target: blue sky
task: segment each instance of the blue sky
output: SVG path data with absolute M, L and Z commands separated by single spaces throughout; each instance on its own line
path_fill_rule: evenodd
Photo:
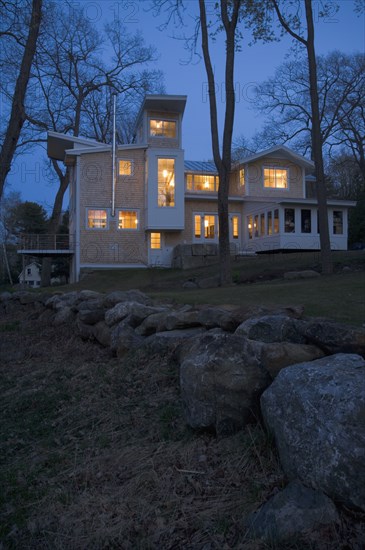
M 118 12 L 131 33 L 138 29 L 143 33 L 146 43 L 155 45 L 160 55 L 155 67 L 164 71 L 166 92 L 170 94 L 187 95 L 188 99 L 183 123 L 183 146 L 185 150 L 185 158 L 192 160 L 207 160 L 212 158 L 211 150 L 209 108 L 207 93 L 207 83 L 203 61 L 188 64 L 183 41 L 172 38 L 173 28 L 163 32 L 158 29 L 164 18 L 154 18 L 152 13 L 147 10 L 149 1 L 87 0 L 75 0 L 75 4 L 83 6 L 85 15 L 97 26 L 112 18 Z M 241 134 L 251 137 L 261 126 L 262 120 L 251 108 L 251 100 L 253 96 L 255 84 L 272 75 L 277 67 L 285 61 L 292 44 L 291 39 L 285 38 L 278 43 L 248 45 L 249 37 L 244 37 L 241 52 L 237 54 L 235 78 L 236 86 L 236 114 L 234 134 L 237 138 Z M 365 52 L 365 24 L 364 15 L 357 17 L 353 10 L 353 0 L 339 0 L 339 12 L 324 20 L 318 19 L 316 26 L 316 54 L 325 54 L 335 49 L 349 53 L 354 52 Z M 47 176 L 42 155 L 35 150 L 33 154 L 19 156 L 14 164 L 6 191 L 17 190 L 21 191 L 23 200 L 33 200 L 41 203 L 48 209 L 53 202 L 57 184 Z M 217 85 L 220 120 L 224 112 L 224 44 L 218 39 L 212 49 L 212 53 Z M 187 0 L 187 21 L 197 10 L 197 0 Z M 314 10 L 318 10 L 319 1 L 313 0 Z

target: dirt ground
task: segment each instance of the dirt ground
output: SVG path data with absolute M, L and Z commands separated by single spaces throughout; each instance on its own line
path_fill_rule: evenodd
M 246 516 L 286 484 L 286 480 L 279 466 L 274 447 L 269 443 L 261 426 L 253 425 L 231 437 L 217 438 L 213 434 L 192 432 L 184 422 L 178 384 L 178 367 L 172 350 L 163 357 L 150 344 L 122 360 L 111 357 L 108 351 L 91 342 L 83 342 L 75 335 L 72 327 L 53 327 L 46 313 L 39 320 L 37 312 L 29 314 L 29 306 L 27 313 L 19 311 L 0 319 L 1 448 L 0 453 L 0 549 L 157 549 L 218 550 L 235 549 L 256 550 L 272 548 L 297 549 L 359 550 L 364 547 L 364 527 L 361 516 L 345 509 L 341 514 L 341 526 L 277 545 L 247 539 L 245 524 Z

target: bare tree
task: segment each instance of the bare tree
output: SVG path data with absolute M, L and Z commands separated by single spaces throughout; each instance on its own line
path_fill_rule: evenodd
M 311 112 L 312 125 L 311 132 L 312 153 L 315 165 L 315 172 L 317 188 L 317 196 L 319 215 L 319 224 L 321 251 L 321 255 L 322 273 L 327 274 L 332 273 L 333 269 L 330 240 L 329 235 L 327 203 L 323 156 L 323 140 L 321 130 L 321 122 L 319 102 L 317 67 L 315 51 L 315 30 L 313 12 L 312 0 L 304 0 L 298 4 L 304 6 L 306 26 L 306 30 L 302 35 L 300 30 L 301 22 L 297 15 L 291 18 L 285 17 L 284 5 L 281 0 L 270 0 L 280 23 L 284 30 L 297 42 L 306 48 L 308 63 L 308 78 L 310 94 Z M 324 6 L 324 12 L 327 6 Z
M 10 169 L 22 128 L 26 117 L 24 105 L 31 68 L 36 49 L 42 15 L 42 0 L 32 0 L 32 4 L 28 34 L 25 42 L 23 45 L 21 36 L 17 33 L 19 26 L 18 16 L 19 16 L 18 10 L 24 9 L 24 4 L 18 6 L 19 2 L 8 3 L 3 1 L 1 3 L 3 22 L 1 27 L 0 36 L 2 40 L 6 38 L 22 47 L 23 52 L 13 94 L 10 115 L 0 152 L 0 198 L 2 194 L 5 181 Z

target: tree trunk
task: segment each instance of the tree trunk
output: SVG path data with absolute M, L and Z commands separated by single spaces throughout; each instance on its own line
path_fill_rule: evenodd
M 24 103 L 33 60 L 36 49 L 36 45 L 39 33 L 42 10 L 42 0 L 33 0 L 31 18 L 28 35 L 18 76 L 16 83 L 12 104 L 10 118 L 3 143 L 0 153 L 0 198 L 2 195 L 3 189 L 6 178 L 11 168 L 11 164 L 25 119 Z
M 306 46 L 308 55 L 309 71 L 310 90 L 312 117 L 312 153 L 314 158 L 318 207 L 319 213 L 319 224 L 322 272 L 324 274 L 330 274 L 333 270 L 329 232 L 327 202 L 325 180 L 323 159 L 322 140 L 320 121 L 319 105 L 317 81 L 317 68 L 314 43 L 314 29 L 312 7 L 311 0 L 305 0 L 305 5 L 308 35 Z

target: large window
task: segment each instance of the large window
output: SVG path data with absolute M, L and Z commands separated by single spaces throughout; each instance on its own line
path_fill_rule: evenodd
M 218 218 L 216 214 L 206 214 L 198 213 L 194 215 L 194 235 L 195 239 L 202 240 L 216 240 L 218 237 Z
M 276 209 L 274 211 L 274 233 L 277 234 L 279 233 L 279 211 L 280 210 Z
M 232 217 L 231 215 L 232 233 L 232 238 L 235 240 L 239 238 L 239 218 L 237 215 L 233 215 Z
M 265 235 L 265 215 L 266 214 L 262 213 L 260 215 L 260 235 L 263 236 Z
M 311 233 L 311 210 L 309 209 L 302 209 L 301 212 L 301 232 L 304 233 Z
M 241 168 L 239 171 L 239 179 L 240 187 L 244 187 L 245 183 L 245 172 L 244 168 Z
M 247 221 L 248 235 L 249 239 L 252 239 L 253 237 L 253 216 L 251 215 L 247 217 Z
M 150 122 L 150 136 L 155 137 L 176 138 L 176 131 L 177 125 L 176 121 L 171 120 L 167 120 L 151 119 Z
M 284 229 L 285 233 L 294 233 L 295 231 L 295 209 L 291 208 L 286 208 L 284 212 Z
M 158 207 L 175 207 L 175 160 L 171 159 L 160 158 L 158 161 Z
M 88 209 L 87 214 L 87 227 L 90 229 L 106 229 L 107 227 L 107 210 L 103 209 Z
M 118 174 L 121 176 L 132 176 L 133 174 L 133 162 L 132 160 L 128 160 L 120 159 L 118 163 Z
M 186 177 L 186 187 L 188 191 L 207 192 L 217 192 L 219 185 L 219 177 L 214 175 L 194 174 L 189 173 Z
M 272 234 L 272 211 L 268 211 L 267 216 L 267 234 L 270 235 Z
M 264 170 L 264 188 L 271 188 L 284 189 L 288 188 L 288 169 L 284 168 L 266 167 Z
M 341 211 L 334 211 L 333 214 L 333 234 L 343 234 L 343 212 Z
M 129 229 L 134 230 L 138 229 L 138 215 L 137 211 L 127 210 L 122 210 L 118 212 L 118 229 Z
M 151 233 L 150 240 L 150 245 L 151 249 L 161 249 L 161 233 Z

